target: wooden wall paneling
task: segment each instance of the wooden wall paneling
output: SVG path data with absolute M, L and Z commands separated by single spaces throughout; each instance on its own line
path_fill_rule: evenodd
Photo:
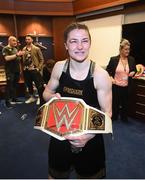
M 75 17 L 54 17 L 53 20 L 52 25 L 53 23 L 53 33 L 54 49 L 54 58 L 56 61 L 63 60 L 67 57 L 67 53 L 64 46 L 64 40 L 63 36 L 64 30 L 69 23 L 70 25 L 70 23 L 75 21 Z
M 94 19 L 98 19 L 100 18 L 112 16 L 122 14 L 126 15 L 124 14 L 134 13 L 141 12 L 145 10 L 145 1 L 137 1 L 137 2 L 125 4 L 123 8 L 124 9 L 118 9 L 117 11 L 117 9 L 113 11 L 104 12 L 97 14 L 93 13 L 95 14 L 84 16 L 79 16 L 81 17 L 77 16 L 76 19 L 77 17 L 77 21 L 85 21 Z
M 73 10 L 72 1 L 70 0 L 56 0 L 52 1 L 44 0 L 32 0 L 28 1 L 22 0 L 0 0 L 0 13 L 4 13 L 5 14 L 9 13 L 14 14 L 33 15 L 73 15 Z
M 15 35 L 14 19 L 13 15 L 10 15 L 0 14 L 0 36 L 6 35 L 7 36 L 11 35 Z
M 10 13 L 14 14 L 14 1 L 12 0 L 0 0 L 0 13 L 5 13 L 3 14 Z
M 5 13 L 14 14 L 33 15 L 48 15 L 55 16 L 53 15 L 64 16 L 68 16 L 81 14 L 90 12 L 98 10 L 101 10 L 106 8 L 113 7 L 121 5 L 127 5 L 132 6 L 135 2 L 139 2 L 140 3 L 144 1 L 138 0 L 89 0 L 89 3 L 88 0 L 1 0 L 0 3 L 0 13 L 3 14 L 1 13 L 7 14 Z
M 30 2 L 24 1 L 24 2 L 19 0 L 15 0 L 15 5 L 14 3 L 15 10 L 15 14 L 19 14 L 36 15 L 73 15 L 73 7 L 71 2 L 46 2 L 42 1 L 38 2 L 28 1 Z
M 25 16 L 21 15 L 17 15 L 16 18 L 17 22 L 17 26 L 18 36 L 25 36 L 27 34 L 32 34 L 42 36 L 47 36 L 51 37 L 52 35 L 52 18 L 51 18 L 48 16 L 31 16 L 27 15 Z
M 14 20 L 13 15 L 0 14 L 0 66 L 3 65 L 4 65 L 4 60 L 2 56 L 2 53 L 1 52 L 3 47 L 7 45 L 8 41 L 8 37 L 11 35 L 15 35 Z
M 73 3 L 73 10 L 75 15 L 76 15 L 89 12 L 97 10 L 99 10 L 107 8 L 121 5 L 133 2 L 136 2 L 140 0 L 122 0 L 124 1 L 120 0 L 97 0 L 93 1 L 95 0 L 90 0 L 88 4 L 88 0 L 75 0 Z
M 71 2 L 74 0 L 20 0 L 18 1 L 25 2 L 62 2 L 60 3 L 68 2 L 66 3 Z M 16 1 L 17 1 L 18 0 L 16 0 Z

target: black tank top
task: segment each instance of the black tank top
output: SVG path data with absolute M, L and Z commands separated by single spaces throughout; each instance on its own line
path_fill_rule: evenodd
M 79 98 L 83 99 L 86 103 L 87 104 L 94 107 L 99 108 L 99 106 L 96 89 L 94 88 L 93 77 L 95 65 L 95 62 L 91 61 L 90 66 L 87 77 L 83 80 L 76 80 L 71 77 L 69 69 L 70 63 L 70 62 L 71 61 L 67 60 L 64 66 L 63 71 L 59 80 L 59 87 L 58 87 L 56 92 L 58 92 L 60 93 L 62 97 L 72 97 Z

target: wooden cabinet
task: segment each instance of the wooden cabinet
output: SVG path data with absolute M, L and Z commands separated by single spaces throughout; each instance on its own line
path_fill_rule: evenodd
M 4 99 L 5 95 L 6 80 L 6 78 L 4 66 L 0 66 L 0 99 Z M 24 97 L 25 95 L 25 87 L 24 80 L 22 78 L 22 74 L 18 85 L 17 91 L 17 95 L 21 97 Z
M 132 118 L 140 119 L 145 121 L 145 80 L 141 79 L 134 79 L 133 82 L 133 87 L 131 95 L 130 93 L 129 102 L 129 116 L 134 117 Z

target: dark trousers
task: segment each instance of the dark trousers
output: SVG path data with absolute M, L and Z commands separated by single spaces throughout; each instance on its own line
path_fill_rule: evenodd
M 127 87 L 123 87 L 115 85 L 113 85 L 112 90 L 113 95 L 112 110 L 112 119 L 114 120 L 118 119 L 119 114 L 122 120 L 127 120 L 128 110 L 128 85 Z
M 27 87 L 28 87 L 29 92 L 32 96 L 34 92 L 33 86 L 33 82 L 34 82 L 36 87 L 38 91 L 38 93 L 40 100 L 40 105 L 44 104 L 43 96 L 42 96 L 44 89 L 44 82 L 42 77 L 39 71 L 35 70 L 26 70 L 28 69 L 24 70 L 23 75 L 24 73 L 24 78 L 26 86 Z
M 6 72 L 6 83 L 7 81 L 5 92 L 5 99 L 6 101 L 10 101 L 11 97 L 12 99 L 16 99 L 16 95 L 17 97 L 16 92 L 18 85 L 18 84 L 20 77 L 20 73 L 18 72 Z
M 51 138 L 50 141 L 49 149 L 48 153 L 49 159 L 48 157 L 49 169 L 49 174 L 52 178 L 61 179 L 68 179 L 69 177 L 69 173 L 72 166 L 74 167 L 76 171 L 79 176 L 80 177 L 84 179 L 91 179 L 88 177 L 95 177 L 92 179 L 99 179 L 105 177 L 105 171 L 106 167 L 105 160 L 105 151 L 104 142 L 102 134 L 97 134 L 96 136 L 89 141 L 88 142 L 83 148 L 81 152 L 77 153 L 72 153 L 71 146 L 69 142 L 67 140 L 63 141 L 58 140 L 55 138 Z

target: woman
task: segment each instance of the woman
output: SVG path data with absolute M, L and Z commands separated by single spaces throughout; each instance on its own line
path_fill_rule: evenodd
M 128 120 L 127 115 L 128 117 L 128 96 L 130 84 L 133 75 L 134 75 L 136 68 L 135 64 L 135 60 L 133 57 L 129 56 L 130 50 L 130 42 L 126 39 L 122 39 L 121 43 L 120 44 L 120 54 L 117 56 L 111 57 L 106 69 L 108 72 L 111 78 L 113 86 L 113 91 L 112 89 L 113 94 L 112 111 L 112 118 L 113 120 L 117 120 L 118 118 L 119 113 L 120 115 L 121 120 L 126 121 Z
M 54 67 L 52 72 L 51 77 L 47 85 L 43 94 L 44 100 L 49 101 L 53 97 L 71 97 L 80 98 L 84 100 L 88 105 L 96 107 L 107 113 L 111 116 L 112 110 L 111 111 L 112 93 L 111 89 L 112 85 L 108 73 L 95 63 L 88 58 L 89 51 L 91 44 L 91 39 L 89 31 L 86 25 L 74 23 L 67 27 L 64 33 L 65 47 L 68 52 L 69 58 L 66 60 L 57 62 Z M 49 178 L 60 178 L 64 179 L 69 177 L 69 173 L 72 166 L 72 164 L 75 169 L 79 178 L 103 178 L 105 175 L 105 154 L 103 138 L 102 134 L 95 135 L 90 133 L 79 136 L 68 136 L 65 141 L 60 141 L 56 139 L 51 137 L 49 149 Z M 72 149 L 72 145 L 80 149 L 79 153 L 75 153 Z

